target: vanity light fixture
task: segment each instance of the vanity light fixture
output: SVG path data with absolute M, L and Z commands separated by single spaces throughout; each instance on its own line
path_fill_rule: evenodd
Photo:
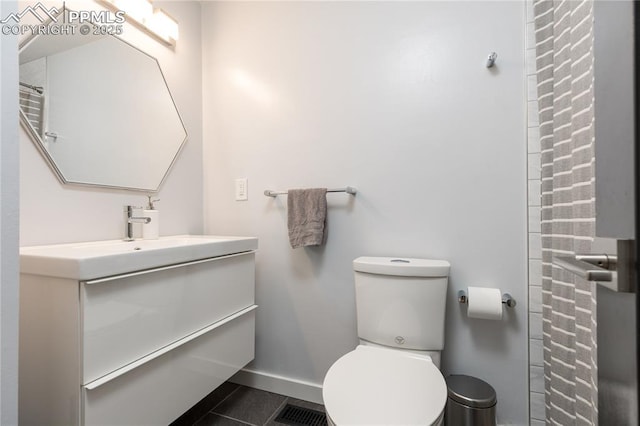
M 153 14 L 153 7 L 151 3 L 147 0 L 107 0 L 107 2 L 113 4 L 117 9 L 122 10 L 126 13 L 126 17 L 132 19 L 136 20 L 139 24 L 144 24 L 146 18 Z
M 166 40 L 170 43 L 175 44 L 179 37 L 179 29 L 178 24 L 174 19 L 161 9 L 156 9 L 149 19 L 146 21 L 146 25 L 150 30 Z
M 154 8 L 151 0 L 97 0 L 97 1 L 113 10 L 121 10 L 125 12 L 127 22 L 134 24 L 137 27 L 154 36 L 163 42 L 174 47 L 179 37 L 179 27 L 177 21 L 161 9 Z

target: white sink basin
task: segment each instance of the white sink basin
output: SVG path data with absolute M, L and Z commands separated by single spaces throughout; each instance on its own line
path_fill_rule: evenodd
M 157 240 L 137 240 L 129 242 L 120 240 L 24 247 L 20 248 L 20 271 L 24 274 L 42 275 L 80 280 L 87 280 L 202 259 L 258 249 L 258 240 L 254 237 L 214 236 L 204 235 L 180 235 L 163 237 Z

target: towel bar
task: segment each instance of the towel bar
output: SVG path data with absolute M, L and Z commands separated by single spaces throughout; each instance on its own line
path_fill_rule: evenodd
M 347 193 L 355 196 L 357 192 L 357 189 L 353 187 L 348 186 L 345 188 L 331 189 L 327 189 L 327 192 L 345 192 Z M 279 195 L 285 195 L 289 192 L 287 191 L 281 191 L 265 190 L 264 193 L 265 196 L 273 197 L 277 197 Z

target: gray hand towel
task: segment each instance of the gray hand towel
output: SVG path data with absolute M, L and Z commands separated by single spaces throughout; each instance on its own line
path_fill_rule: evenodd
M 327 208 L 326 196 L 327 188 L 312 188 L 310 189 L 296 189 L 288 190 L 288 228 L 289 240 L 292 248 L 295 248 L 307 246 L 322 245 L 324 241 L 324 237 Z

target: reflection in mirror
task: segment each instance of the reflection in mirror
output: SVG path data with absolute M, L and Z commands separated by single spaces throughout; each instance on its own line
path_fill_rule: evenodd
M 78 31 L 75 35 L 38 35 L 20 49 L 20 119 L 36 145 L 63 182 L 146 191 L 158 191 L 188 136 L 156 59 L 114 36 L 81 35 Z

